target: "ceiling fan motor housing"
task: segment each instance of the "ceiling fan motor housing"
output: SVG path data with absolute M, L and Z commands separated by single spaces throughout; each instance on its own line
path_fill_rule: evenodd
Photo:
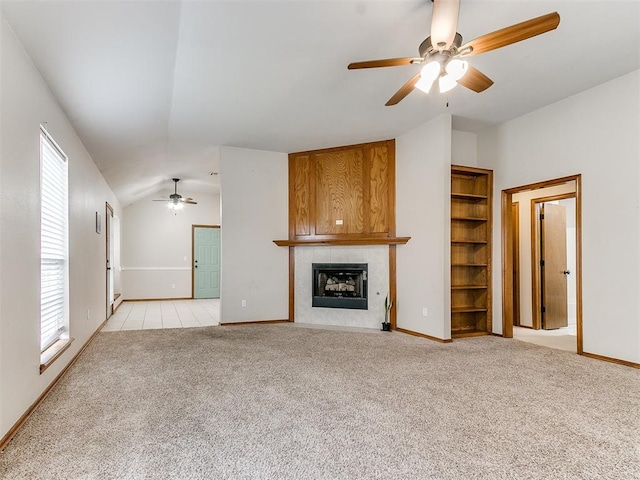
M 421 58 L 425 59 L 430 56 L 439 51 L 434 48 L 432 43 L 431 36 L 429 36 L 420 44 L 419 49 L 419 54 Z M 451 46 L 448 50 L 444 50 L 443 52 L 448 52 L 450 56 L 454 56 L 457 52 L 458 48 L 462 45 L 462 36 L 458 33 L 456 33 L 454 40 Z

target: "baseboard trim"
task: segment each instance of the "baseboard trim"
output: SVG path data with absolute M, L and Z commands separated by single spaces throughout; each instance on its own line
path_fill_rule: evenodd
M 108 322 L 105 320 L 85 343 L 82 347 L 70 361 L 47 387 L 43 392 L 36 400 L 18 420 L 0 441 L 0 451 L 2 451 L 16 434 L 29 417 L 44 400 L 69 369 L 75 362 L 106 324 Z
M 452 339 L 443 339 L 425 334 L 397 327 L 393 330 L 403 333 L 423 338 L 440 343 L 452 343 Z
M 604 361 L 617 364 L 634 368 L 640 369 L 640 364 L 638 363 L 623 360 L 591 353 L 585 352 L 580 355 L 587 357 L 602 361 Z
M 193 300 L 195 298 L 189 297 L 178 297 L 174 298 L 153 298 L 131 299 L 124 299 L 121 303 L 128 302 L 143 302 L 164 301 L 189 300 Z
M 230 326 L 245 325 L 268 324 L 291 323 L 289 319 L 279 319 L 275 320 L 266 320 L 258 321 L 236 322 L 230 322 L 220 323 L 220 326 Z

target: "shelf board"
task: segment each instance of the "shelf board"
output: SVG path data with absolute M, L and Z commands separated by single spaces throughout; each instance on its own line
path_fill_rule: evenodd
M 486 267 L 489 265 L 486 263 L 459 263 L 453 264 L 452 262 L 451 266 L 454 267 Z
M 461 199 L 480 200 L 484 200 L 488 199 L 488 195 L 483 195 L 464 193 L 452 192 L 451 195 L 452 198 Z
M 453 330 L 452 329 L 451 334 L 452 339 L 459 338 L 471 337 L 480 336 L 490 335 L 490 333 L 486 331 L 480 330 Z
M 487 312 L 489 308 L 478 307 L 467 306 L 463 307 L 452 307 L 451 309 L 451 313 L 472 313 Z
M 488 285 L 465 285 L 461 286 L 452 286 L 451 289 L 454 290 L 469 290 L 484 289 L 488 289 Z
M 273 242 L 278 246 L 288 247 L 295 246 L 336 246 L 369 245 L 392 245 L 405 244 L 409 241 L 411 237 L 364 237 L 362 238 L 336 239 L 315 239 L 293 240 L 274 240 Z
M 487 218 L 469 217 L 457 216 L 453 217 L 452 215 L 451 220 L 463 221 L 480 222 L 487 222 L 488 220 Z
M 451 243 L 454 244 L 486 244 L 489 243 L 485 240 L 451 240 Z

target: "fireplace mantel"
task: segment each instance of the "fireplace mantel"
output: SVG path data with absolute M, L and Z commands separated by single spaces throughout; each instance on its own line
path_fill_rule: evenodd
M 305 246 L 352 246 L 375 245 L 392 245 L 405 244 L 409 241 L 411 237 L 378 237 L 364 238 L 335 239 L 309 239 L 287 240 L 274 240 L 273 242 L 278 246 L 286 247 Z

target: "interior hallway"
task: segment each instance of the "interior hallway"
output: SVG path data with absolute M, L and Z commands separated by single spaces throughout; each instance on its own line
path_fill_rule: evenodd
M 577 353 L 577 341 L 576 324 L 571 324 L 566 327 L 553 330 L 536 330 L 529 328 L 513 326 L 513 337 L 514 339 L 546 347 L 558 349 L 567 351 Z

